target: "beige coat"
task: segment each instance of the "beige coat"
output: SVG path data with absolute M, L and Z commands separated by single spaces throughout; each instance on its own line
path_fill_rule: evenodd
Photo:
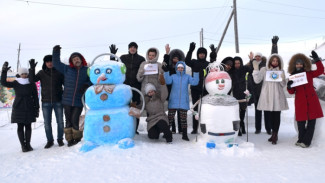
M 168 118 L 164 110 L 164 103 L 166 100 L 168 93 L 166 86 L 161 92 L 157 91 L 156 90 L 156 94 L 152 97 L 147 96 L 149 95 L 145 95 L 145 107 L 148 116 L 146 120 L 147 122 L 147 130 L 148 130 L 158 123 L 158 121 L 162 120 L 166 121 L 167 125 L 169 124 Z
M 257 109 L 259 110 L 268 111 L 279 111 L 286 110 L 288 109 L 288 105 L 283 88 L 286 86 L 286 82 L 284 73 L 283 68 L 283 61 L 281 57 L 277 54 L 272 54 L 269 58 L 266 64 L 266 67 L 261 68 L 258 72 L 258 70 L 254 70 L 253 73 L 253 78 L 255 82 L 255 83 L 259 83 L 263 81 L 263 83 L 260 96 L 258 103 Z M 282 71 L 282 81 L 278 82 L 266 81 L 266 71 Z M 280 60 L 280 67 L 273 68 L 270 64 L 271 59 L 275 56 Z

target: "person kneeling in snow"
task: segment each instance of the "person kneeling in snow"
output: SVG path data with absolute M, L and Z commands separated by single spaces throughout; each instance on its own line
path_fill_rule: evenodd
M 159 139 L 159 136 L 161 132 L 163 132 L 166 139 L 167 143 L 171 143 L 172 141 L 172 134 L 169 128 L 168 118 L 164 111 L 164 103 L 166 99 L 168 94 L 167 89 L 166 87 L 162 87 L 162 91 L 156 91 L 156 89 L 154 85 L 148 82 L 145 86 L 145 107 L 148 116 L 146 120 L 147 122 L 148 137 L 151 139 Z

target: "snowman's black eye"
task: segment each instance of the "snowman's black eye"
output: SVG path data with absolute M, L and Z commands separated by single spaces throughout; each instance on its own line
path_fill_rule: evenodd
M 107 70 L 106 68 L 106 73 L 108 74 L 112 73 L 112 69 L 108 68 Z
M 219 80 L 216 80 L 216 84 L 219 84 Z
M 223 80 L 222 78 L 221 83 L 225 83 L 224 78 Z
M 95 69 L 94 72 L 97 76 L 100 72 L 100 69 Z

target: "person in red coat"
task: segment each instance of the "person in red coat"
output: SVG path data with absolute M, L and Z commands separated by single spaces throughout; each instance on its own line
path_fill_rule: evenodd
M 320 75 L 324 72 L 324 67 L 317 54 L 315 51 L 312 51 L 312 59 L 316 62 L 317 70 L 311 72 L 311 62 L 308 57 L 303 54 L 299 53 L 293 56 L 290 60 L 289 64 L 288 71 L 291 75 L 299 73 L 306 72 L 306 75 L 308 83 L 294 87 L 290 86 L 294 83 L 290 79 L 287 84 L 287 89 L 290 94 L 295 94 L 295 111 L 296 119 L 298 126 L 299 135 L 298 136 L 298 140 L 295 145 L 305 148 L 310 146 L 313 136 L 317 117 L 318 118 L 323 117 L 322 109 L 317 95 L 313 86 L 313 78 L 314 78 Z M 306 127 L 306 121 L 308 122 Z

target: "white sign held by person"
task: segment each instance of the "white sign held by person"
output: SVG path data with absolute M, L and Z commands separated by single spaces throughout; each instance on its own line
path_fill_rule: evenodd
M 292 83 L 291 87 L 294 87 L 302 85 L 308 83 L 307 77 L 306 76 L 306 72 L 301 72 L 303 73 L 300 73 L 289 76 L 289 80 L 292 80 L 293 81 L 293 85 Z
M 158 74 L 158 64 L 145 64 L 144 69 L 145 73 L 144 71 L 144 75 L 149 75 Z
M 280 82 L 282 81 L 282 77 L 283 71 L 266 71 L 266 81 L 276 82 Z

